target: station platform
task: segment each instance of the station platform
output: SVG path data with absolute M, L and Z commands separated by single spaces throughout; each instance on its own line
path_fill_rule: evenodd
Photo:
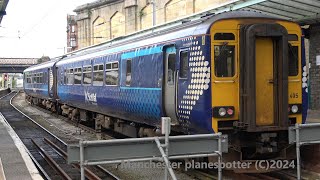
M 27 152 L 25 147 L 10 125 L 8 125 L 6 121 L 0 112 L 0 180 L 16 180 L 20 179 L 27 180 L 32 179 L 34 180 L 43 179 L 39 173 L 39 172 L 33 163 Z

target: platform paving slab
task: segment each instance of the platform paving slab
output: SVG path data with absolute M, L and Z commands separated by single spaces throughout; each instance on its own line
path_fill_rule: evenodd
M 23 144 L 12 128 L 7 123 L 0 113 L 0 156 L 3 168 L 5 179 L 10 180 L 32 180 L 30 179 L 38 180 L 43 179 L 36 168 L 28 154 Z M 0 178 L 1 180 L 1 173 Z
M 307 118 L 306 122 L 307 120 L 307 123 L 320 123 L 320 110 L 308 110 Z

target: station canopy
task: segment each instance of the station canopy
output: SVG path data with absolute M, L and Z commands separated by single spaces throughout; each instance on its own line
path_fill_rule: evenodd
M 232 0 L 206 11 L 201 13 L 215 13 L 215 14 L 227 11 L 238 10 L 248 10 L 253 11 L 260 12 L 264 14 L 286 19 L 294 21 L 302 25 L 314 24 L 320 22 L 320 0 Z

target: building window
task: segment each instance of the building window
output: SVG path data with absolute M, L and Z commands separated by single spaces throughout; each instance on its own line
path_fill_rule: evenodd
M 105 78 L 106 85 L 118 85 L 119 72 L 118 71 L 118 62 L 115 62 L 111 63 L 107 63 L 106 66 L 105 72 L 105 76 L 106 80 Z
M 129 86 L 131 85 L 131 79 L 132 75 L 131 77 L 132 67 L 132 60 L 130 59 L 129 58 L 126 62 L 126 85 Z
M 92 80 L 92 67 L 90 66 L 86 66 L 88 67 L 83 67 L 83 84 L 91 84 Z
M 74 33 L 75 31 L 75 26 L 73 24 L 71 27 L 71 32 Z
M 187 78 L 188 68 L 188 51 L 181 51 L 180 54 L 180 66 L 179 77 L 182 78 Z
M 218 77 L 233 77 L 235 74 L 235 46 L 228 46 L 226 42 L 224 45 L 218 46 L 220 45 L 215 45 L 214 48 L 214 58 L 215 72 L 215 76 Z
M 77 46 L 76 43 L 76 38 L 72 37 L 74 38 L 70 38 L 70 46 L 72 47 L 76 47 Z
M 100 65 L 95 65 L 93 71 L 93 86 L 102 86 L 103 84 L 103 66 L 102 64 Z

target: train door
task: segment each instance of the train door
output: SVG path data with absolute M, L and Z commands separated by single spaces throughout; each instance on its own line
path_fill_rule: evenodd
M 288 37 L 286 29 L 282 26 L 278 24 L 252 24 L 241 27 L 241 40 L 240 75 L 240 106 L 240 119 L 244 124 L 248 125 L 248 131 L 281 130 L 285 130 L 288 125 L 288 43 Z
M 176 49 L 174 46 L 170 46 L 165 48 L 164 63 L 164 70 L 163 95 L 164 107 L 166 116 L 171 117 L 172 121 L 176 121 L 177 120 L 176 111 L 176 92 L 177 88 L 176 69 Z
M 274 59 L 273 54 L 274 50 L 272 38 L 258 37 L 255 44 L 256 48 L 256 73 L 255 71 L 256 79 L 256 126 L 269 126 L 274 125 L 274 110 L 275 106 L 274 101 L 274 78 L 275 80 L 274 73 Z

